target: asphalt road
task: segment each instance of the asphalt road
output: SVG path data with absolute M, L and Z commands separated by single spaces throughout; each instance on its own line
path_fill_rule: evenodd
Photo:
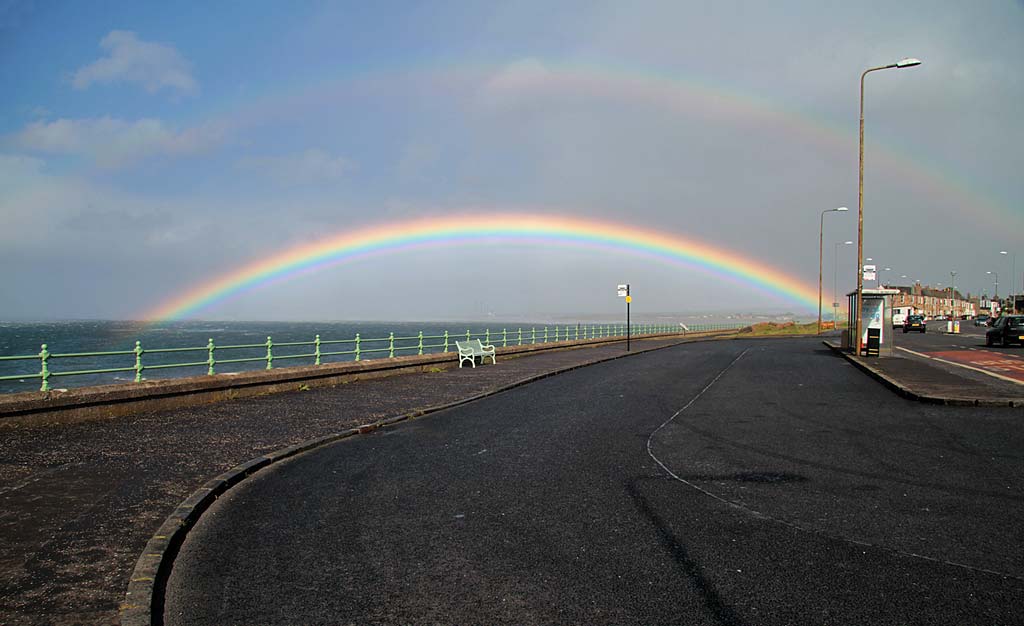
M 1024 351 L 1018 345 L 986 347 L 985 342 L 985 332 L 989 327 L 975 327 L 972 321 L 961 321 L 959 334 L 946 334 L 947 322 L 935 320 L 927 323 L 926 333 L 910 332 L 905 334 L 897 328 L 893 334 L 897 348 L 897 356 L 922 359 L 972 379 L 984 381 L 988 383 L 997 380 L 1007 383 L 1008 389 L 1024 383 Z
M 1024 438 L 1020 410 L 930 406 L 897 398 L 812 339 L 697 343 L 588 367 L 386 430 L 340 442 L 264 470 L 227 494 L 202 518 L 182 548 L 168 582 L 166 620 L 170 624 L 238 624 L 351 623 L 1024 624 Z

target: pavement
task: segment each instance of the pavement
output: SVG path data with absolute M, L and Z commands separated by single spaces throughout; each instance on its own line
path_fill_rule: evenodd
M 1004 377 L 998 378 L 986 375 L 977 368 L 964 368 L 947 359 L 941 360 L 921 354 L 903 352 L 908 356 L 880 357 L 868 357 L 856 356 L 841 349 L 837 341 L 830 339 L 824 341 L 825 345 L 863 371 L 894 391 L 907 398 L 924 402 L 953 405 L 1001 407 L 1024 407 L 1024 383 L 1016 382 Z
M 177 556 L 167 587 L 164 623 L 174 625 L 373 623 L 540 624 L 1024 624 L 1024 554 L 1018 550 L 1024 502 L 1024 437 L 1016 408 L 929 405 L 895 396 L 809 337 L 769 341 L 743 339 L 681 346 L 582 368 L 414 421 L 325 445 L 262 470 L 218 499 L 192 529 Z
M 391 419 L 407 417 L 493 393 L 556 373 L 623 356 L 622 343 L 562 351 L 499 361 L 499 365 L 393 377 L 190 408 L 61 425 L 24 425 L 0 422 L 0 546 L 0 624 L 116 624 L 134 564 L 163 521 L 204 482 L 250 460 L 281 449 Z M 661 339 L 634 341 L 634 350 L 666 348 L 679 340 Z M 571 399 L 575 389 L 562 385 L 560 392 Z M 955 381 L 946 381 L 944 389 L 955 389 Z M 924 376 L 940 377 L 927 367 Z M 915 379 L 908 388 L 928 382 Z M 552 379 L 551 385 L 559 389 L 559 379 Z
M 159 527 L 203 483 L 246 462 L 307 441 L 345 433 L 389 419 L 406 418 L 577 367 L 626 355 L 624 343 L 549 352 L 500 361 L 495 365 L 389 377 L 187 408 L 66 424 L 29 424 L 0 421 L 0 584 L 0 624 L 116 624 L 135 563 Z M 681 338 L 633 340 L 633 351 L 661 348 L 681 342 Z

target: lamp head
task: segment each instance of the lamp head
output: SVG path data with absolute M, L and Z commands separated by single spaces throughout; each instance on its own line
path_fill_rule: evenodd
M 896 68 L 903 68 L 916 66 L 922 63 L 919 59 L 913 58 L 904 58 L 896 63 Z
M 833 210 L 843 212 L 850 210 L 846 207 L 839 207 Z

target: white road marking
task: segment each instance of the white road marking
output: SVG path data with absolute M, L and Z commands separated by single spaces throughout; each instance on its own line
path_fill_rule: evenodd
M 925 354 L 897 346 L 897 349 L 928 359 L 974 371 L 985 374 L 998 379 L 1017 384 L 1024 385 L 1024 381 L 1019 380 L 976 367 L 936 357 L 929 356 Z M 983 351 L 992 354 L 998 354 L 984 349 Z

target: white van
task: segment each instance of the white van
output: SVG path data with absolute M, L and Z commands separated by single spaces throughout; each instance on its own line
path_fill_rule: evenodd
M 902 327 L 909 315 L 913 314 L 913 307 L 893 307 L 892 322 L 893 328 Z

